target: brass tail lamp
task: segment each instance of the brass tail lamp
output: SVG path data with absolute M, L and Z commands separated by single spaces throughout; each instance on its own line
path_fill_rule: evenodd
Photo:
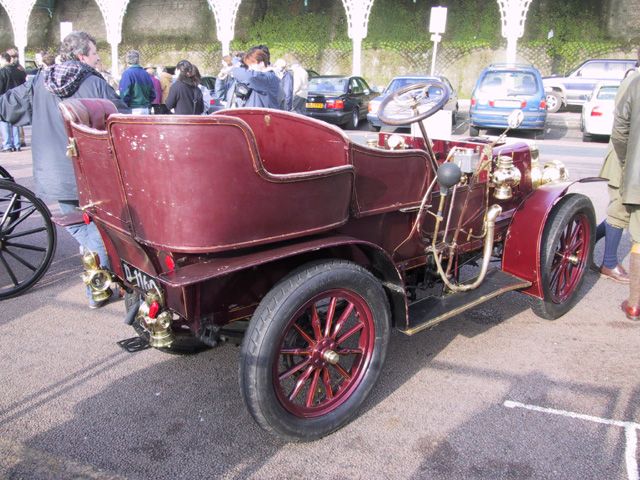
M 89 287 L 92 297 L 95 302 L 101 302 L 106 300 L 111 296 L 110 287 L 113 282 L 111 274 L 107 270 L 102 268 L 100 264 L 99 255 L 95 252 L 86 250 L 82 257 L 82 263 L 85 271 L 82 276 L 84 283 Z
M 163 309 L 165 304 L 163 296 L 159 291 L 154 289 L 147 291 L 144 299 L 141 303 L 135 318 L 140 324 L 149 334 L 149 345 L 156 348 L 165 348 L 170 346 L 176 338 L 171 328 L 172 318 L 171 311 Z

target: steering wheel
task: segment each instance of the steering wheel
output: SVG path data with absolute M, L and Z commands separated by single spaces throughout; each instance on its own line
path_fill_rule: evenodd
M 449 94 L 447 88 L 444 83 L 436 80 L 432 80 L 427 82 L 412 84 L 396 91 L 386 97 L 381 103 L 378 110 L 378 116 L 382 123 L 394 126 L 402 126 L 420 121 L 433 115 L 445 105 L 449 98 Z

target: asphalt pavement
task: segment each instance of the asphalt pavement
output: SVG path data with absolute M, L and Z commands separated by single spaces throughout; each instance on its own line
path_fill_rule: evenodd
M 227 345 L 191 356 L 168 355 L 152 348 L 129 354 L 118 343 L 135 335 L 123 322 L 124 302 L 116 301 L 99 310 L 87 310 L 77 245 L 64 230 L 58 230 L 59 244 L 52 268 L 35 287 L 21 296 L 0 302 L 0 479 L 181 479 L 204 478 L 239 479 L 303 478 L 430 479 L 638 479 L 640 414 L 640 322 L 627 321 L 618 306 L 627 297 L 627 288 L 589 272 L 577 306 L 557 321 L 545 321 L 532 314 L 529 298 L 516 292 L 508 293 L 413 337 L 394 333 L 381 377 L 359 415 L 343 429 L 319 441 L 304 444 L 286 443 L 265 434 L 253 421 L 243 405 L 238 386 L 238 347 Z M 585 177 L 598 171 L 607 142 L 582 144 L 576 131 L 575 112 L 561 112 L 549 120 L 567 126 L 563 134 L 535 140 L 542 153 L 570 159 Z M 0 153 L 0 163 L 23 185 L 32 188 L 30 149 L 20 153 Z M 601 215 L 607 195 L 594 189 L 590 194 Z M 627 265 L 630 242 L 625 233 L 620 250 Z M 597 245 L 596 259 L 601 259 L 603 245 Z

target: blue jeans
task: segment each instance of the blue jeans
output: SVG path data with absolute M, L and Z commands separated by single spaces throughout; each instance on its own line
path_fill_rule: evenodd
M 18 149 L 20 146 L 19 127 L 10 124 L 6 122 L 0 122 L 0 127 L 2 131 L 3 144 L 2 145 L 2 150 L 9 150 L 12 148 Z
M 110 269 L 110 264 L 103 241 L 95 223 L 91 222 L 89 225 L 83 224 L 67 226 L 65 228 L 81 246 L 83 249 L 92 251 L 98 253 L 102 268 Z M 62 214 L 68 214 L 76 212 L 79 204 L 77 201 L 58 201 L 59 207 Z

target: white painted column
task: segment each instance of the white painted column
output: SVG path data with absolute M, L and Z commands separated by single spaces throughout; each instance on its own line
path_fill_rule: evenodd
M 516 63 L 517 43 L 518 39 L 523 36 L 527 12 L 532 0 L 497 0 L 500 10 L 502 29 L 502 36 L 507 40 L 506 63 Z
M 111 72 L 112 77 L 116 78 L 120 77 L 119 73 L 118 52 L 118 42 L 114 42 L 110 43 L 111 49 L 111 57 L 112 61 Z
M 111 71 L 111 75 L 115 78 L 119 78 L 118 47 L 122 40 L 122 28 L 123 18 L 130 0 L 95 0 L 99 7 L 104 20 L 107 34 L 107 40 L 111 47 L 112 64 Z
M 372 5 L 374 0 L 342 0 L 348 19 L 348 35 L 352 42 L 353 57 L 352 58 L 352 75 L 361 75 L 361 61 L 362 41 L 367 35 L 368 20 Z
M 210 8 L 213 11 L 216 23 L 216 34 L 218 39 L 221 43 L 222 51 L 222 56 L 230 54 L 230 44 L 234 37 L 235 33 L 235 24 L 237 14 L 241 0 L 207 0 Z

